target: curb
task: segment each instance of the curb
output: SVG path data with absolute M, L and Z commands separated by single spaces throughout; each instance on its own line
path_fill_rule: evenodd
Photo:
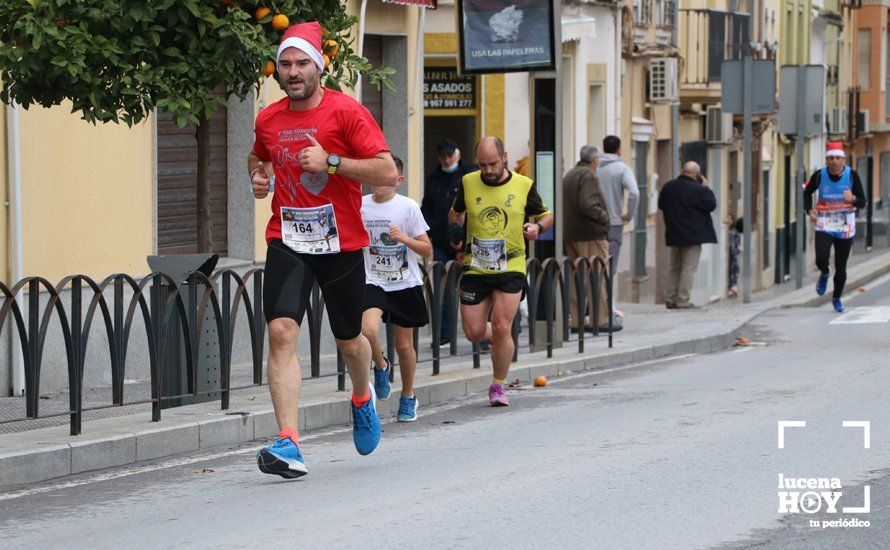
M 167 410 L 161 423 L 148 423 L 148 415 L 136 415 L 93 421 L 96 436 L 81 436 L 72 442 L 66 427 L 48 428 L 32 436 L 30 441 L 16 441 L 0 454 L 0 490 L 86 472 L 129 465 L 215 447 L 236 445 L 271 439 L 279 432 L 271 405 L 244 406 L 238 411 L 219 412 L 218 403 L 212 402 Z M 568 346 L 556 351 L 554 359 L 535 358 L 511 366 L 510 376 L 528 384 L 539 374 L 556 379 L 566 373 L 592 372 L 623 365 L 693 353 L 702 354 L 726 349 L 733 344 L 741 330 L 761 314 L 775 307 L 815 307 L 831 301 L 829 296 L 813 297 L 811 288 L 803 288 L 759 304 L 724 324 L 725 330 L 700 337 L 668 343 L 617 350 L 613 349 L 594 355 L 579 355 Z M 444 373 L 435 379 L 416 383 L 415 392 L 422 403 L 429 405 L 439 404 L 485 391 L 491 381 L 488 369 L 463 369 Z M 300 407 L 299 431 L 303 432 L 335 426 L 348 426 L 352 420 L 348 400 L 340 396 L 304 400 Z M 890 254 L 884 254 L 851 269 L 847 284 L 851 288 L 862 286 L 890 273 Z M 395 416 L 398 406 L 398 399 L 378 401 L 378 411 L 385 417 Z M 135 416 L 150 425 L 144 429 L 132 430 Z
M 12 489 L 18 486 L 91 471 L 124 466 L 214 447 L 243 444 L 272 438 L 279 432 L 273 410 L 268 406 L 251 411 L 220 413 L 216 402 L 168 410 L 161 422 L 139 430 L 127 429 L 126 424 L 133 424 L 132 416 L 93 421 L 102 424 L 104 434 L 98 437 L 62 443 L 68 436 L 55 427 L 44 443 L 22 443 L 18 449 L 0 452 L 0 489 Z M 592 356 L 544 359 L 547 363 L 513 364 L 509 376 L 530 384 L 538 374 L 557 379 L 567 373 L 592 372 L 617 366 L 690 353 L 708 353 L 726 348 L 734 342 L 738 331 L 761 312 L 757 311 L 735 321 L 729 331 L 674 343 L 639 347 Z M 444 373 L 440 379 L 417 384 L 414 391 L 423 404 L 436 405 L 482 392 L 488 388 L 491 376 L 485 369 Z M 309 400 L 300 405 L 300 432 L 329 427 L 349 425 L 352 419 L 347 400 L 341 397 Z M 387 417 L 397 413 L 398 399 L 378 401 L 378 412 Z
M 868 284 L 890 273 L 890 253 L 884 253 L 848 270 L 848 275 L 845 285 L 845 292 Z M 796 290 L 781 298 L 774 299 L 773 304 L 779 307 L 817 307 L 831 302 L 831 295 L 828 291 L 824 296 L 814 296 L 812 286 L 804 286 L 803 288 Z

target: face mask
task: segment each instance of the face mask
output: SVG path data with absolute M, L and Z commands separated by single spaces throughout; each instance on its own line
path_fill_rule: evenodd
M 446 173 L 453 173 L 457 170 L 458 166 L 458 162 L 453 163 L 453 164 L 446 167 L 442 167 L 442 170 Z

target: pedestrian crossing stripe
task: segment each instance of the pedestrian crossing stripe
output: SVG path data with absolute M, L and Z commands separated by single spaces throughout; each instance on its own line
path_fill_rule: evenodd
M 851 308 L 849 312 L 833 320 L 829 324 L 833 325 L 840 324 L 863 324 L 886 323 L 890 322 L 890 306 L 870 306 L 866 307 L 861 307 Z

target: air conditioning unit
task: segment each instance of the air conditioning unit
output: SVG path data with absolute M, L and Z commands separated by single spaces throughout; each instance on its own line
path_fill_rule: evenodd
M 858 112 L 857 118 L 857 135 L 870 134 L 870 111 L 867 109 L 863 109 Z
M 733 122 L 732 114 L 724 113 L 721 107 L 715 106 L 708 106 L 706 114 L 706 138 L 709 143 L 727 143 L 732 140 Z
M 848 112 L 846 107 L 837 107 L 832 108 L 829 123 L 830 121 L 830 134 L 846 134 L 848 127 Z
M 649 72 L 650 102 L 671 102 L 678 101 L 679 97 L 678 76 L 678 60 L 675 58 L 653 58 L 650 62 Z

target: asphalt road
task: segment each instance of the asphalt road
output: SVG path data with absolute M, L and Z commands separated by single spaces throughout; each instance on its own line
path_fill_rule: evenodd
M 542 389 L 522 388 L 511 391 L 512 407 L 491 410 L 482 395 L 434 409 L 421 407 L 417 424 L 387 424 L 380 448 L 367 458 L 355 454 L 348 428 L 306 435 L 302 444 L 310 474 L 293 482 L 259 474 L 252 459 L 257 446 L 227 449 L 43 484 L 0 495 L 0 540 L 3 548 L 200 548 L 289 547 L 312 548 L 692 548 L 715 547 L 800 548 L 890 548 L 890 408 L 886 405 L 890 374 L 890 283 L 882 281 L 848 299 L 848 316 L 837 315 L 827 305 L 817 309 L 783 309 L 764 314 L 748 330 L 749 345 L 717 353 L 635 365 L 560 380 Z M 827 513 L 824 501 L 816 513 L 778 513 L 778 487 L 779 473 L 788 478 L 838 478 L 838 513 Z M 784 448 L 778 449 L 778 421 L 806 421 L 806 428 L 786 428 Z M 842 507 L 862 507 L 866 484 L 870 490 L 869 513 L 842 513 Z M 842 422 L 869 421 L 870 448 L 864 449 L 864 429 L 842 426 Z M 858 527 L 828 527 L 835 520 L 860 523 Z

